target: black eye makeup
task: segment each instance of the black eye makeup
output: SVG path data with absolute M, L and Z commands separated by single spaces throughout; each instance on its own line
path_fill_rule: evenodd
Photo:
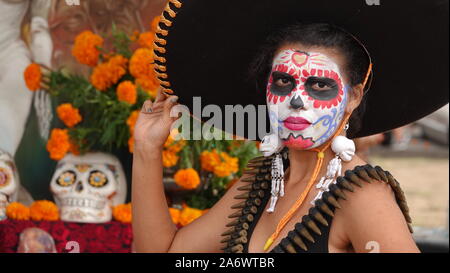
M 306 81 L 304 85 L 305 85 L 305 89 L 308 94 L 315 99 L 320 100 L 330 100 L 334 98 L 338 95 L 339 90 L 339 86 L 336 81 L 330 78 L 309 77 Z
M 273 73 L 272 71 L 272 84 L 270 88 L 271 93 L 275 95 L 281 96 L 285 96 L 289 94 L 296 86 L 296 82 L 294 78 L 294 77 L 287 73 L 278 71 L 274 71 Z

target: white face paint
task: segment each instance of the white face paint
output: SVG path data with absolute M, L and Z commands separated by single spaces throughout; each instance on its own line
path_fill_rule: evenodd
M 335 133 L 344 117 L 348 94 L 348 88 L 344 86 L 343 80 L 337 64 L 324 54 L 311 52 L 304 52 L 293 49 L 287 49 L 278 54 L 274 60 L 267 88 L 267 103 L 271 125 L 285 146 L 302 150 L 314 148 L 323 144 Z

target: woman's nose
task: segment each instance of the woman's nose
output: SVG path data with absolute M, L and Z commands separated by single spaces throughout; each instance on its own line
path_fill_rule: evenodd
M 290 104 L 293 109 L 299 109 L 304 107 L 304 104 L 301 98 L 301 96 L 296 96 L 294 95 L 291 99 Z

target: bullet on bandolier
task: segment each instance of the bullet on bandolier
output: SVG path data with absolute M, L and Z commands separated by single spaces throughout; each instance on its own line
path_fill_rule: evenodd
M 243 244 L 247 243 L 247 238 L 246 236 L 242 236 L 236 239 L 234 239 L 233 243 L 236 244 Z
M 320 210 L 328 215 L 332 217 L 334 217 L 334 214 L 330 207 L 322 200 L 318 199 L 315 203 Z
M 255 175 L 259 173 L 261 172 L 259 171 L 263 171 L 259 169 L 259 168 L 256 168 L 252 169 L 245 169 L 243 172 L 244 175 Z
M 238 209 L 243 208 L 245 207 L 247 202 L 245 201 L 243 201 L 241 202 L 231 206 L 232 209 Z
M 321 235 L 321 232 L 319 228 L 316 224 L 309 216 L 310 215 L 306 215 L 302 217 L 302 221 L 304 224 L 306 226 L 315 233 L 319 235 Z
M 345 178 L 352 183 L 360 187 L 364 186 L 363 185 L 363 181 L 353 172 L 349 170 L 348 169 L 345 173 Z
M 334 196 L 329 192 L 324 192 L 323 195 L 322 194 L 324 200 L 328 202 L 327 203 L 332 205 L 337 208 L 341 208 L 340 204 L 338 202 Z
M 255 183 L 247 185 L 242 186 L 237 189 L 237 190 L 242 191 L 258 190 L 261 189 L 268 189 L 268 185 L 269 186 L 267 182 L 261 182 L 259 183 L 255 182 Z
M 257 208 L 256 206 L 252 206 L 250 207 L 246 207 L 243 209 L 232 214 L 227 217 L 232 218 L 234 218 L 239 217 L 246 214 L 253 213 L 251 214 L 256 214 L 257 212 Z
M 240 223 L 248 222 L 252 222 L 254 219 L 253 215 L 249 214 L 242 216 L 237 219 L 234 220 L 226 225 L 228 227 L 230 227 L 236 225 Z
M 314 207 L 309 210 L 309 214 L 316 220 L 320 223 L 325 226 L 328 226 L 328 223 L 323 215 Z
M 388 182 L 388 179 L 384 170 L 379 166 L 375 166 L 375 169 L 380 177 L 382 181 L 387 182 Z
M 247 165 L 247 167 L 251 168 L 266 167 L 270 167 L 271 165 L 271 161 L 270 161 L 264 160 L 266 161 L 262 161 L 254 163 L 249 162 Z
M 257 197 L 262 198 L 263 198 L 265 194 L 263 190 L 259 190 L 255 191 L 251 191 L 250 193 L 250 197 L 253 198 Z
M 374 180 L 382 181 L 382 179 L 379 175 L 375 168 L 368 164 L 364 166 L 364 168 L 367 172 L 371 178 L 376 179 Z
M 354 171 L 351 172 L 356 173 L 357 176 L 366 182 L 371 183 L 372 179 L 369 175 L 367 171 L 368 168 L 364 166 L 359 166 L 355 167 Z
M 256 176 L 254 175 L 250 176 L 249 176 L 241 178 L 240 181 L 244 182 L 251 183 L 256 181 Z
M 347 200 L 346 196 L 342 190 L 335 184 L 331 184 L 333 185 L 330 185 L 329 189 L 333 194 L 334 195 L 342 199 Z
M 257 175 L 256 176 L 256 181 L 262 182 L 265 181 L 271 181 L 271 174 L 259 174 Z
M 306 245 L 299 235 L 292 231 L 291 230 L 288 234 L 288 238 L 294 243 L 299 246 L 299 247 L 305 251 L 309 250 L 308 249 Z
M 260 206 L 262 204 L 262 200 L 259 198 L 253 198 L 249 199 L 245 201 L 247 206 L 251 206 L 253 205 Z
M 354 189 L 350 182 L 344 177 L 341 176 L 337 178 L 336 183 L 339 187 L 349 191 L 352 192 L 354 192 Z
M 297 233 L 305 238 L 309 241 L 313 243 L 316 241 L 314 239 L 305 226 L 302 225 L 304 224 L 298 223 L 295 226 L 295 230 Z
M 290 241 L 285 238 L 280 241 L 281 246 L 289 253 L 297 253 L 294 247 Z

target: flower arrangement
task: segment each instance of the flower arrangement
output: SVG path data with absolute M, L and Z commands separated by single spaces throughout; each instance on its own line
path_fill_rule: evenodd
M 155 97 L 159 84 L 153 68 L 153 41 L 159 16 L 152 21 L 148 32 L 129 35 L 113 27 L 112 37 L 102 37 L 89 31 L 84 31 L 76 37 L 71 53 L 79 63 L 91 67 L 90 76 L 73 75 L 62 69 L 54 71 L 37 64 L 30 64 L 23 73 L 28 88 L 32 91 L 40 89 L 46 90 L 52 96 L 57 117 L 57 125 L 52 130 L 46 147 L 52 160 L 60 160 L 69 152 L 77 155 L 92 151 L 112 152 L 117 149 L 126 148 L 132 153 L 134 148 L 134 129 L 140 109 L 144 101 Z M 213 206 L 242 174 L 242 170 L 250 159 L 258 155 L 257 143 L 240 140 L 178 140 L 179 130 L 172 130 L 164 146 L 162 158 L 166 176 L 171 176 L 177 185 L 186 190 L 185 207 L 179 214 L 172 208 L 171 214 L 177 224 L 184 225 L 201 215 L 198 211 L 203 211 Z M 131 205 L 115 208 L 114 216 L 118 221 L 127 222 L 131 221 Z M 105 40 L 112 40 L 112 49 L 104 48 Z
M 242 174 L 244 168 L 250 159 L 258 155 L 259 153 L 255 142 L 240 140 L 181 140 L 183 148 L 173 154 L 179 157 L 177 164 L 171 169 L 175 169 L 174 179 L 176 184 L 185 189 L 190 191 L 184 200 L 189 207 L 203 210 L 211 208 L 223 195 L 228 189 Z
M 72 54 L 79 63 L 91 67 L 92 71 L 88 77 L 73 75 L 63 69 L 57 70 L 51 70 L 41 65 L 35 64 L 30 64 L 23 73 L 27 87 L 32 91 L 40 89 L 46 90 L 52 97 L 53 101 L 56 105 L 57 124 L 51 133 L 47 145 L 50 158 L 60 160 L 69 152 L 84 153 L 97 150 L 107 152 L 127 147 L 132 150 L 132 135 L 129 129 L 129 119 L 133 116 L 137 117 L 137 112 L 145 100 L 155 97 L 159 85 L 153 70 L 153 53 L 149 39 L 154 36 L 152 31 L 140 34 L 138 40 L 113 27 L 112 36 L 104 38 L 89 31 L 84 31 L 76 37 L 72 50 Z M 104 48 L 105 39 L 111 40 L 113 46 L 109 49 Z

